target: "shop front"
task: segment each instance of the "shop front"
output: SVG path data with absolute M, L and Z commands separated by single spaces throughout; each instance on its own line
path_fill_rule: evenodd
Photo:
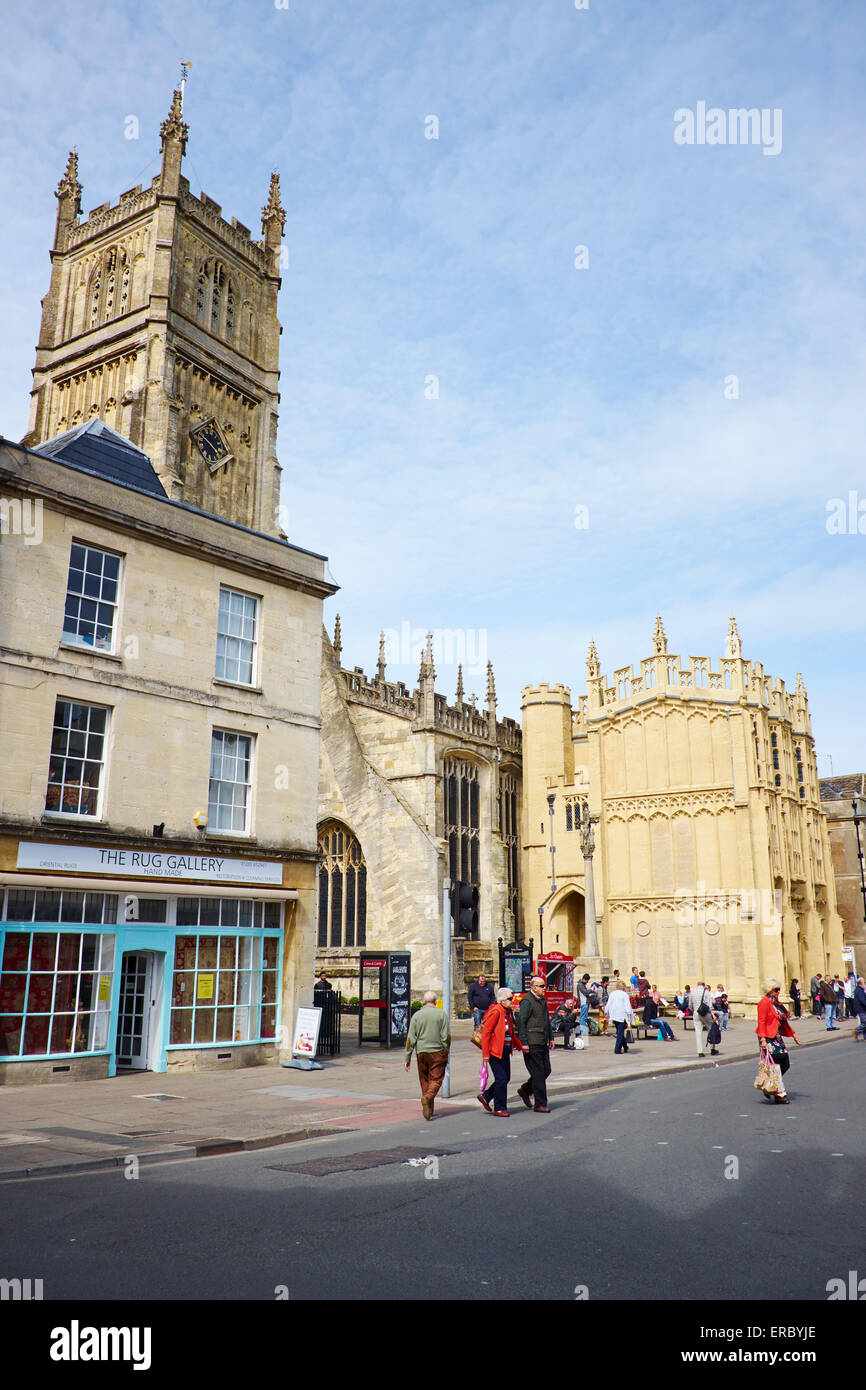
M 297 892 L 283 886 L 281 863 L 221 859 L 212 864 L 188 855 L 182 872 L 208 878 L 191 884 L 157 877 L 168 856 L 150 854 L 146 879 L 81 876 L 74 871 L 102 850 L 21 845 L 18 872 L 0 873 L 0 1080 L 7 1082 L 113 1076 L 119 1071 L 165 1071 L 249 1065 L 273 1057 L 279 1034 L 285 915 Z M 126 869 L 133 851 L 123 850 L 111 867 Z M 179 872 L 176 855 L 170 869 Z

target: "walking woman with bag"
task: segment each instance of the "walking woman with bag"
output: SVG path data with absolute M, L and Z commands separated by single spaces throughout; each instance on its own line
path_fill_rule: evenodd
M 783 1079 L 790 1065 L 785 1042 L 785 1037 L 791 1037 L 799 1047 L 800 1041 L 790 1024 L 788 1011 L 779 1000 L 781 985 L 776 979 L 767 979 L 762 986 L 762 997 L 758 1004 L 756 1032 L 758 1036 L 761 1056 L 761 1067 L 756 1087 L 767 1090 L 761 1083 L 762 1073 L 771 1076 L 776 1085 L 774 1103 L 789 1104 Z
M 482 1065 L 490 1064 L 494 1079 L 486 1089 L 478 1094 L 477 1099 L 487 1111 L 498 1117 L 507 1117 L 507 1089 L 510 1078 L 510 1063 L 512 1050 L 523 1051 L 522 1046 L 517 1036 L 516 1021 L 513 1016 L 514 1002 L 512 991 L 504 986 L 497 991 L 497 1003 L 490 1006 L 484 1015 L 481 1028 Z

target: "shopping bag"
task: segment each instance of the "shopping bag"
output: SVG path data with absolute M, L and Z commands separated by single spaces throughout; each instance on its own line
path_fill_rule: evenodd
M 760 1089 L 766 1095 L 773 1095 L 781 1093 L 782 1087 L 780 1068 L 772 1062 L 767 1054 L 763 1054 L 760 1061 L 758 1072 L 754 1085 L 756 1089 Z

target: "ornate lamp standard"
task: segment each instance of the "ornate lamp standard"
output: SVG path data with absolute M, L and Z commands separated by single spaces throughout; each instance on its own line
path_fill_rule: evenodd
M 543 954 L 543 914 L 545 906 L 550 902 L 557 890 L 555 876 L 554 814 L 555 794 L 550 793 L 547 798 L 550 820 L 550 845 L 551 867 L 551 890 L 543 902 L 538 906 L 539 924 L 539 955 Z
M 593 865 L 593 857 L 595 850 L 595 839 L 592 820 L 589 813 L 588 801 L 581 802 L 580 841 L 584 862 L 585 890 L 585 939 L 587 956 L 599 957 L 594 888 Z

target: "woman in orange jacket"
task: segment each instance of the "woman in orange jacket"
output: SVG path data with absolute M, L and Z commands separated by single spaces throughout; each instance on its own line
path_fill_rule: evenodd
M 789 1068 L 790 1062 L 784 1040 L 785 1037 L 792 1037 L 796 1045 L 800 1046 L 800 1040 L 790 1025 L 788 1012 L 779 999 L 781 984 L 774 979 L 767 979 L 762 986 L 762 997 L 758 1003 L 756 1032 L 758 1036 L 762 1057 L 766 1056 L 779 1067 L 782 1079 Z M 788 1104 L 789 1100 L 781 1080 L 782 1091 L 774 1096 L 775 1103 Z
M 482 1058 L 484 1063 L 490 1063 L 494 1079 L 485 1091 L 478 1094 L 477 1098 L 486 1110 L 498 1117 L 507 1117 L 507 1089 L 510 1078 L 510 1059 L 512 1050 L 523 1051 L 522 1046 L 517 1036 L 516 1024 L 513 1015 L 515 1001 L 511 990 L 505 987 L 497 991 L 497 1002 L 488 1009 L 482 1021 Z

